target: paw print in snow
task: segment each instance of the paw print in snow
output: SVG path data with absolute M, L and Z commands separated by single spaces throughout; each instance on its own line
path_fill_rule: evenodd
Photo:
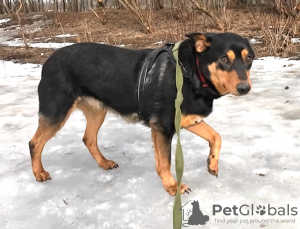
M 262 206 L 260 205 L 256 207 L 257 211 L 256 212 L 257 214 L 264 215 L 266 213 L 265 208 L 266 210 L 265 206 Z

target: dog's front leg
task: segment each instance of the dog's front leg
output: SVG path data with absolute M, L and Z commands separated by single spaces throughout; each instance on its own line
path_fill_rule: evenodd
M 207 160 L 209 173 L 213 175 L 218 176 L 218 163 L 221 145 L 221 139 L 218 133 L 203 121 L 202 120 L 200 116 L 192 115 L 194 116 L 183 116 L 182 118 L 181 127 L 186 129 L 195 134 L 205 139 L 209 142 L 210 149 L 210 153 Z
M 154 144 L 155 157 L 157 174 L 159 175 L 162 180 L 163 185 L 166 191 L 171 195 L 175 195 L 177 191 L 177 183 L 175 179 L 173 177 L 170 171 L 171 163 L 171 145 L 172 137 L 168 137 L 164 135 L 161 131 L 159 131 L 157 127 L 153 126 L 151 126 L 152 136 Z M 189 193 L 190 189 L 185 184 L 181 184 L 181 193 Z

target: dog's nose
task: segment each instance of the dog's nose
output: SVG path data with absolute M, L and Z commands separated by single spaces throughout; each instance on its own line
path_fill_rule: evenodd
M 248 83 L 242 82 L 244 83 L 239 83 L 236 88 L 237 88 L 237 91 L 242 95 L 247 94 L 249 92 L 250 88 L 250 84 Z

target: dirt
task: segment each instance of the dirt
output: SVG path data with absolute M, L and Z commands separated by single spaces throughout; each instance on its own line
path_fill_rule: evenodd
M 56 42 L 60 43 L 65 42 L 102 42 L 113 45 L 120 46 L 125 45 L 125 48 L 135 49 L 150 48 L 155 48 L 160 46 L 166 42 L 175 42 L 185 38 L 184 34 L 195 32 L 222 32 L 216 29 L 211 21 L 204 15 L 195 10 L 188 12 L 181 10 L 164 10 L 154 11 L 150 14 L 152 22 L 152 33 L 146 34 L 142 29 L 138 21 L 131 13 L 126 10 L 120 9 L 106 9 L 104 14 L 102 10 L 98 10 L 94 12 L 74 13 L 59 13 L 58 16 L 53 13 L 39 14 L 27 14 L 21 15 L 22 20 L 21 22 L 25 27 L 27 41 L 32 42 Z M 225 21 L 231 26 L 228 32 L 234 32 L 249 39 L 263 36 L 259 23 L 255 22 L 250 13 L 244 9 L 231 9 L 223 16 Z M 56 50 L 52 49 L 31 48 L 0 46 L 0 59 L 7 60 L 12 60 L 24 63 L 36 63 L 43 64 L 45 60 Z M 291 44 L 288 48 L 284 48 L 277 54 L 280 56 L 298 56 L 300 53 L 300 45 L 299 44 Z M 267 42 L 260 44 L 252 45 L 258 57 L 269 55 L 269 48 Z M 2 15 L 0 19 L 9 17 L 12 19 L 9 23 L 0 24 L 0 28 L 17 27 L 19 23 L 15 15 Z M 60 34 L 71 34 L 76 36 L 63 38 L 55 37 Z M 11 37 L 16 38 L 21 37 L 19 32 Z M 300 23 L 298 20 L 298 33 Z

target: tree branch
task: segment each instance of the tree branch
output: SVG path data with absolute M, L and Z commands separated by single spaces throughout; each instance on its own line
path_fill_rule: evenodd
M 226 30 L 226 26 L 225 23 L 222 22 L 213 12 L 208 10 L 203 4 L 201 4 L 196 0 L 190 0 L 196 7 L 196 8 L 204 13 L 214 22 L 217 29 L 222 30 Z

